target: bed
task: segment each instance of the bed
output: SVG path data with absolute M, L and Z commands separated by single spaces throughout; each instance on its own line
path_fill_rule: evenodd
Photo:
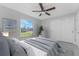
M 79 50 L 78 46 L 72 43 L 61 41 L 54 41 L 51 39 L 43 37 L 33 37 L 35 38 L 31 38 L 24 40 L 20 41 L 20 40 L 12 38 L 10 39 L 3 38 L 6 42 L 7 43 L 6 46 L 7 44 L 6 48 L 7 47 L 6 49 L 5 46 L 6 45 L 2 45 L 1 45 L 2 43 L 0 43 L 1 46 L 2 47 L 4 46 L 4 48 L 4 49 L 0 48 L 0 50 L 1 52 L 5 50 L 6 52 L 5 51 L 3 55 L 3 53 L 0 53 L 1 56 L 5 56 L 6 53 L 6 57 L 7 55 L 10 56 L 79 56 Z M 1 37 L 1 41 L 2 41 L 2 39 Z M 4 44 L 5 43 L 5 42 L 3 43 Z
M 28 51 L 28 56 L 79 56 L 79 50 L 78 46 L 72 43 L 61 41 L 54 41 L 48 38 L 40 37 L 36 37 L 34 38 L 30 38 L 20 42 L 25 44 L 24 45 L 28 46 L 30 48 L 26 48 L 29 52 Z

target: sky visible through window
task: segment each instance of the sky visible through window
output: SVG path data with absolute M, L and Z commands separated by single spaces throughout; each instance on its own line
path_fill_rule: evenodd
M 21 19 L 20 22 L 20 26 L 21 30 L 20 35 L 21 33 L 20 37 L 25 38 L 32 37 L 32 32 L 33 34 L 32 30 L 33 32 L 33 25 L 31 20 L 23 19 Z
M 32 22 L 33 21 L 29 20 L 22 19 L 20 23 L 21 24 L 20 27 L 23 28 L 25 27 L 27 29 L 28 28 L 32 28 Z

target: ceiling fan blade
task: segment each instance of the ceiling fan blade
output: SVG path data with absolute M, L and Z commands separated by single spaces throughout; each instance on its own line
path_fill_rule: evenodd
M 49 13 L 45 12 L 45 14 L 50 15 Z
M 42 11 L 44 10 L 43 5 L 42 3 L 39 3 L 40 7 Z
M 38 15 L 41 16 L 43 14 L 41 13 Z
M 44 11 L 49 11 L 57 8 L 55 7 L 51 8 Z
M 43 12 L 41 11 L 31 11 L 34 12 Z

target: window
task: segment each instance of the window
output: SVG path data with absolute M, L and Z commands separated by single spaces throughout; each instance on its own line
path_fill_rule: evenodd
M 20 33 L 20 37 L 26 38 L 31 37 L 32 37 L 33 29 L 32 21 L 31 20 L 21 19 L 20 24 L 21 32 Z
M 2 18 L 2 34 L 7 37 L 11 36 L 10 35 L 10 33 L 15 32 L 17 27 L 17 21 L 13 19 L 9 18 Z

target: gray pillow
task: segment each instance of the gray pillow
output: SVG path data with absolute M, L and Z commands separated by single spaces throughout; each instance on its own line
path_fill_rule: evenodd
M 18 43 L 14 41 L 16 40 L 7 40 L 9 41 L 10 53 L 11 56 L 27 56 L 27 53 L 23 47 L 20 47 L 22 46 Z
M 8 43 L 7 38 L 2 36 L 2 38 L 0 35 L 0 56 L 10 56 L 9 46 Z

